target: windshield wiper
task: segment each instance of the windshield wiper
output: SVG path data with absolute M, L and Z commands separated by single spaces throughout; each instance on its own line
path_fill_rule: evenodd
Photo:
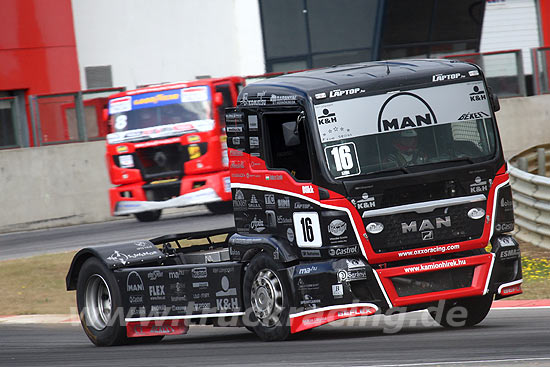
M 367 175 L 381 174 L 385 173 L 396 172 L 401 172 L 405 174 L 409 174 L 410 173 L 409 170 L 404 167 L 397 167 L 393 168 L 385 169 L 384 170 L 368 173 Z
M 442 161 L 439 163 L 450 163 L 466 161 L 471 164 L 475 163 L 474 162 L 470 157 L 459 157 L 454 159 Z

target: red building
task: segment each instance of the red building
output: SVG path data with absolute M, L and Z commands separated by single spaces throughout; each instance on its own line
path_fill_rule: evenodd
M 74 91 L 81 90 L 71 0 L 0 0 L 0 147 L 23 146 L 33 145 L 31 121 L 28 109 L 28 95 Z

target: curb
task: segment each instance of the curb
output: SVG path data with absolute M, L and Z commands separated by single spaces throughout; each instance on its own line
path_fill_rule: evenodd
M 0 316 L 0 325 L 7 324 L 17 324 L 21 325 L 28 324 L 67 324 L 80 325 L 80 321 L 77 314 L 37 314 L 33 315 L 10 315 Z M 550 299 L 541 299 L 539 300 L 499 300 L 493 302 L 492 309 L 496 310 L 517 309 L 523 309 L 550 308 Z
M 550 308 L 550 299 L 540 299 L 536 300 L 499 300 L 493 302 L 492 309 L 503 309 L 526 308 Z
M 78 315 L 64 314 L 36 314 L 32 315 L 14 315 L 0 316 L 0 325 L 5 324 L 71 324 L 80 325 L 80 321 Z

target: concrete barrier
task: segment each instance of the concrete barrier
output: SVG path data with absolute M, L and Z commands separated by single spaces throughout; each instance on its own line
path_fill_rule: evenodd
M 0 184 L 3 210 L 0 211 L 0 232 L 9 232 L 23 230 L 46 228 L 57 226 L 96 222 L 110 219 L 108 192 L 110 185 L 105 163 L 105 141 L 68 144 L 0 151 Z
M 108 190 L 110 183 L 104 161 L 105 141 L 91 142 L 9 150 L 0 150 L 0 180 L 3 209 L 0 213 L 0 232 L 7 232 L 95 222 L 114 219 L 109 215 Z M 531 146 L 550 142 L 550 95 L 501 99 L 501 111 L 496 113 L 505 155 L 508 159 Z
M 504 150 L 505 157 L 509 159 L 524 150 L 536 145 L 550 143 L 550 95 L 541 95 L 537 96 L 500 99 L 501 110 L 496 113 L 500 134 Z

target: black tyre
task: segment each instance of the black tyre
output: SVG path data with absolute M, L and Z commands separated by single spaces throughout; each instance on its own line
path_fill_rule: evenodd
M 233 206 L 232 201 L 226 201 L 222 202 L 217 202 L 207 203 L 206 205 L 209 210 L 210 211 L 214 214 L 225 214 L 232 213 L 233 211 Z
M 77 284 L 77 306 L 81 323 L 86 334 L 95 346 L 110 346 L 126 344 L 137 344 L 159 342 L 164 336 L 159 336 L 135 338 L 127 338 L 121 295 L 115 278 L 112 272 L 108 270 L 102 262 L 96 258 L 89 258 L 83 265 L 79 273 Z
M 486 294 L 488 295 L 445 301 L 443 308 L 438 306 L 437 310 L 430 310 L 430 314 L 434 320 L 444 327 L 450 328 L 467 327 L 473 326 L 483 321 L 489 312 L 493 301 L 493 294 Z
M 252 330 L 264 341 L 279 341 L 287 339 L 290 335 L 289 310 L 289 302 L 290 288 L 288 284 L 288 279 L 280 274 L 280 270 L 284 269 L 283 265 L 275 261 L 263 252 L 253 258 L 249 264 L 244 277 L 243 286 L 243 294 L 244 302 L 247 314 L 245 318 L 246 322 L 250 322 L 247 328 Z
M 155 210 L 151 211 L 148 211 L 139 213 L 135 213 L 134 215 L 138 221 L 143 222 L 151 222 L 156 221 L 161 217 L 162 211 L 163 210 Z
M 101 261 L 96 258 L 89 258 L 83 265 L 79 273 L 77 284 L 77 306 L 82 326 L 86 334 L 93 343 L 98 346 L 108 346 L 126 344 L 128 340 L 125 325 L 120 292 L 115 278 L 111 271 L 109 271 Z

